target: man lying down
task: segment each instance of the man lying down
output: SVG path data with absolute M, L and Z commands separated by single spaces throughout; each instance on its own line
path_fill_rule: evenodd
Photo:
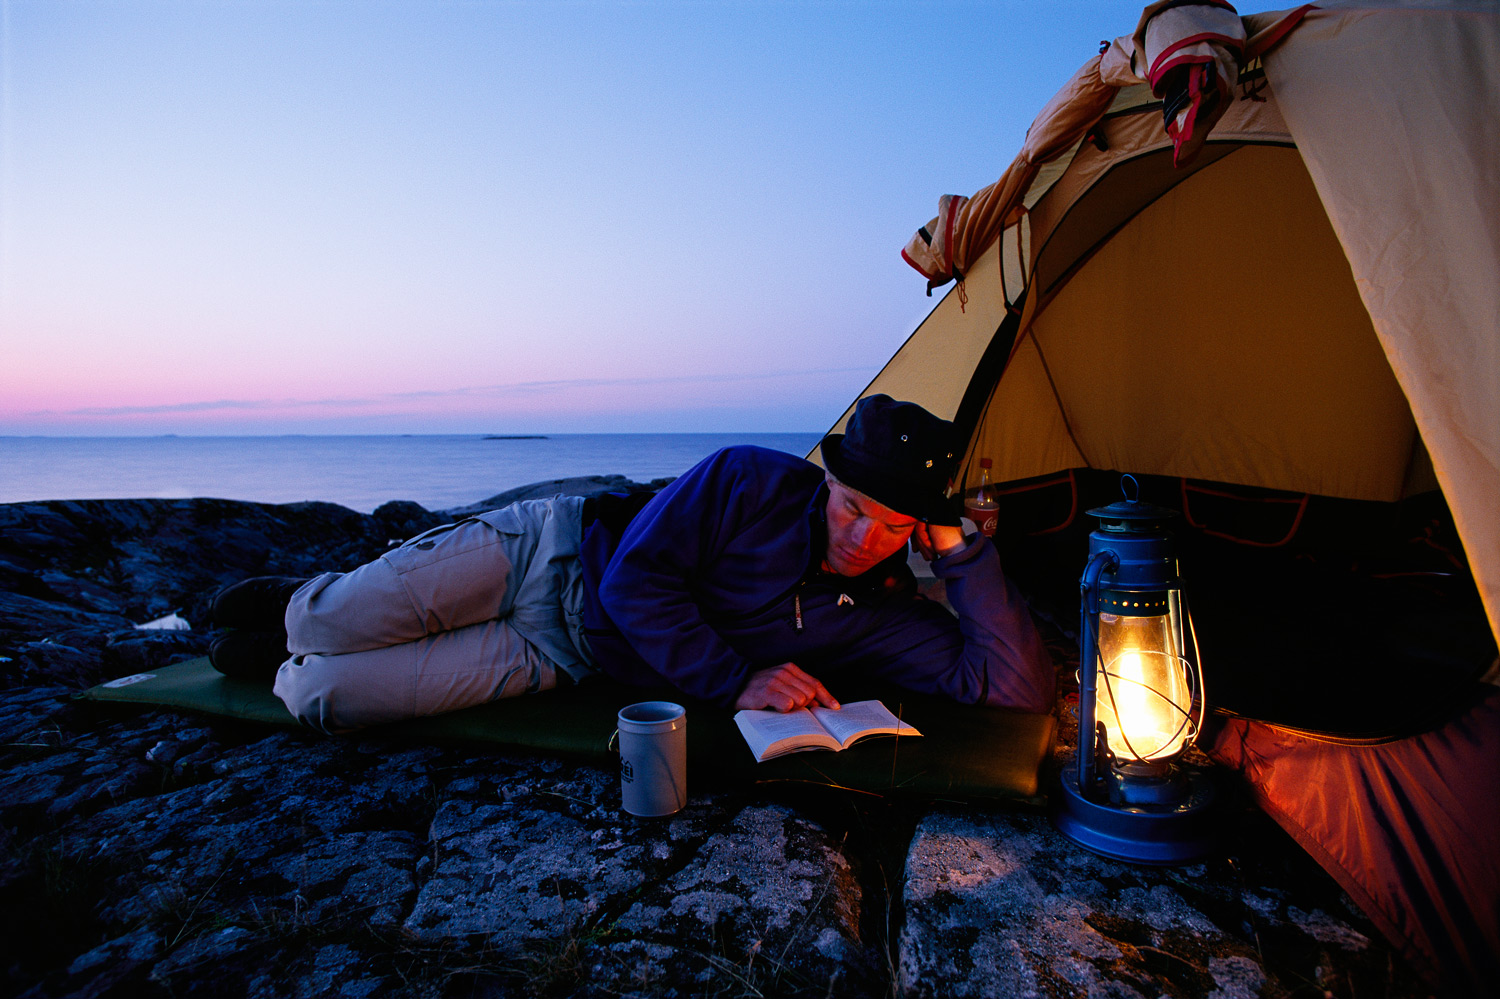
M 231 675 L 275 670 L 274 691 L 301 722 L 330 733 L 448 711 L 604 675 L 633 685 L 669 684 L 688 696 L 728 707 L 791 710 L 813 704 L 838 707 L 824 682 L 854 675 L 956 700 L 1046 713 L 1053 706 L 1053 669 L 1027 608 L 1003 573 L 993 544 L 979 535 L 966 538 L 946 489 L 958 451 L 954 426 L 916 405 L 877 395 L 860 400 L 844 435 L 828 435 L 819 446 L 828 471 L 793 455 L 747 445 L 715 452 L 647 501 L 616 496 L 525 501 L 429 531 L 349 573 L 326 573 L 307 580 L 263 576 L 230 586 L 215 598 L 215 621 L 234 628 L 213 649 L 214 666 Z M 908 539 L 931 564 L 958 616 L 919 596 L 905 559 Z

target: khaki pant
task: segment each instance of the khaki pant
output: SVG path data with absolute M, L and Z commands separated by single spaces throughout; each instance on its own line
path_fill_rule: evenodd
M 523 502 L 424 533 L 350 573 L 326 573 L 307 582 L 293 595 L 286 614 L 290 659 L 279 668 L 273 690 L 301 722 L 330 733 L 343 732 L 374 724 L 450 711 L 500 698 L 548 689 L 562 680 L 579 680 L 591 672 L 592 659 L 582 633 L 583 586 L 578 558 L 583 500 L 577 496 Z

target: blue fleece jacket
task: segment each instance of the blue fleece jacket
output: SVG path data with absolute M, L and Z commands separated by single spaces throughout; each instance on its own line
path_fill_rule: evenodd
M 586 590 L 585 631 L 600 669 L 623 682 L 647 685 L 667 682 L 689 696 L 731 707 L 753 671 L 791 661 L 827 683 L 846 671 L 957 700 L 1046 713 L 1053 705 L 1054 671 L 1024 601 L 1001 572 L 997 553 L 988 540 L 976 535 L 961 550 L 931 563 L 959 617 L 917 594 L 902 551 L 859 577 L 843 577 L 820 571 L 826 542 L 826 487 L 822 468 L 786 453 L 745 446 L 719 450 L 669 485 L 640 512 L 617 539 L 604 524 L 595 524 L 585 535 L 581 556 Z

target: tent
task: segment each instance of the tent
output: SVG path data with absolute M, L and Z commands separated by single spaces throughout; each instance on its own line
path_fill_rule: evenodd
M 1166 1 L 1149 7 L 1135 36 L 1117 39 L 1086 63 L 1037 116 L 1020 153 L 996 183 L 967 198 L 946 196 L 903 254 L 934 286 L 958 281 L 865 390 L 914 401 L 959 424 L 969 441 L 956 488 L 972 491 L 986 457 L 1004 498 L 1000 545 L 1008 566 L 1064 564 L 1074 589 L 1082 560 L 1056 544 L 1081 544 L 1082 508 L 1120 498 L 1099 493 L 1101 481 L 1130 471 L 1191 525 L 1208 585 L 1204 667 L 1210 704 L 1217 689 L 1238 703 L 1208 742 L 1213 757 L 1241 773 L 1263 805 L 1323 864 L 1413 961 L 1457 990 L 1494 993 L 1500 974 L 1500 693 L 1480 682 L 1500 631 L 1500 137 L 1500 7 L 1477 3 L 1331 3 L 1239 18 L 1225 4 Z M 1336 627 L 1318 607 L 1332 588 L 1351 593 Z M 1162 92 L 1173 65 L 1199 73 L 1175 92 Z M 1295 646 L 1291 668 L 1256 667 Z M 1424 633 L 1406 644 L 1402 608 Z M 1252 646 L 1274 634 L 1276 656 Z

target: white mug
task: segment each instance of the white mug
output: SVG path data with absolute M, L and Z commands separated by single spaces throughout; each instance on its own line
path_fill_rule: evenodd
M 685 710 L 680 704 L 664 701 L 651 701 L 629 705 L 620 710 L 617 717 L 621 766 L 622 803 L 625 811 L 637 816 L 650 817 L 670 815 L 681 809 L 686 804 L 686 727 Z

